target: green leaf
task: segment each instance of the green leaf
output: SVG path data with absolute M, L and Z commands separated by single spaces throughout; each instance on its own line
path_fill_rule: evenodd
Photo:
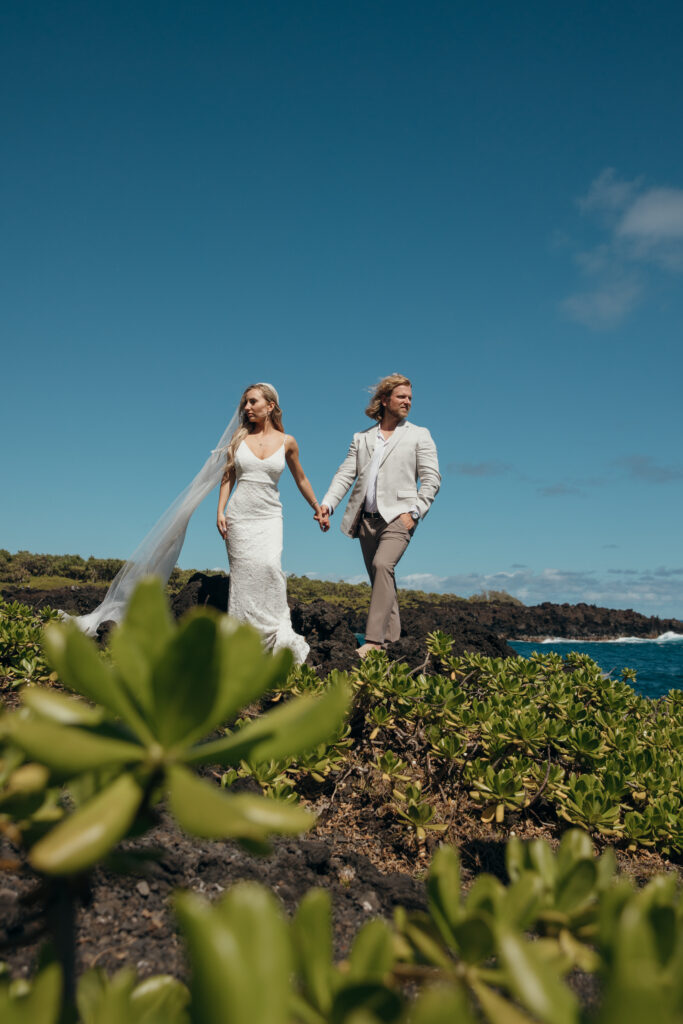
M 578 1019 L 578 1007 L 575 997 L 560 979 L 536 953 L 531 943 L 525 942 L 517 933 L 502 927 L 498 934 L 500 960 L 506 971 L 507 983 L 518 1000 L 533 1014 L 546 1024 L 574 1024 Z
M 518 837 L 514 836 L 509 839 L 505 849 L 506 870 L 511 881 L 514 882 L 527 867 L 527 861 L 526 846 Z
M 469 964 L 475 964 L 485 960 L 494 953 L 495 945 L 494 937 L 490 926 L 482 916 L 472 916 L 457 924 L 454 928 L 454 932 L 458 949 L 463 960 Z
M 81 1024 L 122 1024 L 126 1021 L 135 1024 L 130 1005 L 130 998 L 135 984 L 136 976 L 133 967 L 124 967 L 110 978 L 100 969 L 94 969 L 87 972 L 79 979 L 76 998 Z
M 460 900 L 461 879 L 459 855 L 453 846 L 439 846 L 433 857 L 428 876 L 427 887 L 428 900 L 431 916 L 439 929 L 445 942 L 449 945 L 453 945 L 454 941 L 453 929 L 462 918 L 463 912 Z
M 22 688 L 21 695 L 23 704 L 35 714 L 47 720 L 65 725 L 99 725 L 105 716 L 102 708 L 93 708 L 82 701 L 42 687 L 31 686 Z
M 509 924 L 521 930 L 529 928 L 535 920 L 544 900 L 545 888 L 542 878 L 537 874 L 531 871 L 525 871 L 515 882 L 506 889 L 500 904 L 500 918 Z
M 12 987 L 0 985 L 0 1019 L 3 1024 L 57 1024 L 60 1014 L 61 1005 L 62 979 L 61 969 L 57 963 L 49 965 L 42 970 L 31 984 L 29 990 L 25 995 L 12 993 Z
M 528 853 L 530 864 L 539 874 L 547 888 L 551 889 L 554 887 L 557 875 L 557 864 L 554 855 L 547 842 L 540 839 L 530 841 L 527 845 Z
M 124 709 L 127 702 L 119 687 L 112 671 L 102 659 L 94 642 L 83 634 L 74 623 L 47 624 L 44 633 L 43 642 L 47 659 L 57 672 L 61 681 L 68 687 L 81 695 L 106 708 L 114 714 L 124 716 Z
M 483 910 L 495 916 L 498 908 L 505 895 L 505 888 L 499 880 L 491 875 L 484 874 L 477 876 L 467 895 L 465 902 L 465 907 L 468 913 L 478 910 Z
M 29 861 L 36 871 L 52 875 L 74 874 L 90 867 L 103 857 L 116 843 L 126 835 L 134 820 L 143 798 L 143 791 L 131 774 L 124 774 L 49 832 L 46 836 L 33 846 L 29 854 Z
M 649 912 L 649 917 L 655 944 L 658 962 L 663 966 L 667 965 L 675 953 L 679 936 L 679 926 L 677 921 L 676 912 L 673 906 L 653 906 Z
M 28 717 L 22 712 L 9 715 L 6 721 L 8 732 L 14 742 L 31 757 L 45 765 L 56 774 L 64 778 L 110 765 L 140 762 L 146 755 L 145 749 L 138 744 L 99 735 L 87 729 L 65 726 Z
M 479 981 L 473 980 L 471 984 L 474 992 L 487 1019 L 493 1024 L 535 1024 L 534 1020 L 524 1013 L 493 989 Z
M 303 990 L 309 1002 L 324 1015 L 328 1014 L 331 1006 L 333 969 L 332 963 L 333 947 L 331 912 L 331 899 L 328 890 L 313 888 L 306 893 L 299 904 L 291 924 L 293 944 L 297 962 L 297 970 L 303 981 Z
M 153 703 L 151 681 L 152 667 L 133 637 L 120 627 L 111 634 L 109 646 L 117 678 L 117 683 L 127 699 L 144 721 L 148 723 L 153 720 Z
M 47 658 L 58 673 L 60 680 L 69 688 L 107 709 L 116 716 L 121 717 L 142 739 L 149 739 L 149 731 L 141 716 L 112 670 L 102 659 L 94 642 L 83 634 L 74 623 L 61 624 L 50 624 L 45 629 L 43 642 Z
M 342 682 L 328 687 L 321 697 L 306 696 L 293 698 L 245 726 L 239 733 L 197 748 L 187 759 L 190 764 L 207 763 L 234 764 L 234 751 L 249 743 L 248 761 L 253 765 L 272 760 L 277 761 L 303 753 L 330 739 L 341 724 L 348 708 L 351 697 L 350 689 Z
M 466 996 L 461 987 L 438 985 L 424 991 L 416 1001 L 411 1009 L 410 1016 L 410 1024 L 475 1024 L 475 1019 L 469 1007 Z
M 272 834 L 298 834 L 310 828 L 314 822 L 314 816 L 299 806 L 264 797 L 241 794 L 232 795 L 198 778 L 184 767 L 176 765 L 171 767 L 168 772 L 170 808 L 182 828 L 194 835 L 209 839 L 232 838 L 261 842 Z
M 394 1024 L 398 1019 L 403 1007 L 403 1001 L 397 993 L 381 984 L 369 982 L 348 982 L 335 995 L 329 1020 L 331 1024 L 343 1024 L 354 1019 L 358 1015 L 361 1020 L 363 1011 L 368 1014 L 369 1020 Z
M 217 764 L 226 767 L 239 765 L 243 761 L 248 761 L 252 751 L 256 746 L 263 743 L 264 735 L 260 729 L 254 733 L 251 726 L 246 726 L 221 739 L 193 747 L 190 751 L 184 753 L 183 759 L 185 763 L 194 765 L 211 764 Z M 264 720 L 262 718 L 254 720 L 256 724 Z M 273 735 L 269 732 L 265 735 Z
M 385 921 L 378 918 L 366 923 L 357 934 L 350 953 L 350 967 L 349 974 L 354 980 L 375 981 L 381 981 L 391 970 L 395 960 L 392 931 Z
M 441 943 L 434 936 L 429 922 L 423 923 L 417 923 L 413 914 L 412 919 L 405 924 L 403 930 L 406 937 L 418 952 L 420 959 L 427 963 L 450 972 L 452 965 L 452 961 Z
M 219 666 L 218 694 L 206 726 L 207 731 L 230 720 L 237 712 L 270 690 L 278 683 L 285 681 L 290 670 L 293 658 L 291 652 L 285 649 L 274 655 L 264 652 L 261 638 L 257 631 L 248 625 L 237 625 L 233 619 L 223 615 L 218 624 Z
M 679 1017 L 673 1011 L 674 1001 L 671 983 L 666 984 L 666 976 L 662 970 L 658 942 L 644 906 L 641 894 L 631 898 L 624 908 L 616 930 L 612 969 L 607 979 L 601 1024 L 615 1024 L 622 1022 L 633 1024 L 642 1021 L 678 1021 Z
M 593 856 L 593 846 L 590 838 L 586 832 L 581 829 L 569 829 L 562 837 L 556 856 L 558 878 L 562 879 L 573 867 L 577 860 L 591 860 Z
M 190 892 L 176 895 L 176 912 L 187 943 L 192 969 L 192 1018 L 204 1024 L 289 1024 L 291 953 L 286 924 L 274 898 L 267 890 L 253 883 L 239 883 L 213 908 Z
M 576 861 L 571 869 L 560 880 L 557 888 L 556 901 L 556 909 L 566 913 L 572 913 L 584 906 L 591 897 L 596 895 L 597 868 L 594 860 L 581 859 Z
M 126 610 L 125 619 L 116 631 L 117 635 L 124 635 L 135 643 L 149 665 L 153 665 L 161 655 L 174 632 L 174 625 L 164 588 L 158 578 L 148 577 L 137 585 L 131 597 Z
M 161 743 L 167 748 L 181 741 L 188 744 L 202 734 L 203 726 L 216 699 L 218 683 L 218 660 L 216 623 L 214 617 L 200 612 L 187 619 L 166 646 L 152 674 L 154 709 L 154 732 Z
M 185 985 L 168 975 L 154 975 L 138 983 L 135 969 L 125 966 L 110 978 L 100 969 L 90 970 L 81 977 L 78 983 L 76 1000 L 80 1024 L 189 1024 L 189 1015 L 185 1012 L 191 995 Z
M 161 974 L 149 977 L 137 984 L 132 993 L 130 1002 L 137 1019 L 142 1023 L 152 1020 L 169 1024 L 181 1024 L 190 1020 L 184 1011 L 189 1007 L 190 993 L 186 986 L 170 975 Z

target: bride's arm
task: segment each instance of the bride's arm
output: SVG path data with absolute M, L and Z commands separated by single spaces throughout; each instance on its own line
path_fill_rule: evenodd
M 234 466 L 230 470 L 225 472 L 222 479 L 219 493 L 217 519 L 217 528 L 224 540 L 227 536 L 227 522 L 224 511 L 235 480 Z
M 314 510 L 317 518 L 323 531 L 330 527 L 328 523 L 325 527 L 318 517 L 320 514 L 320 507 L 312 487 L 302 468 L 299 458 L 299 452 L 298 445 L 294 437 L 288 434 L 285 444 L 285 453 L 287 463 L 296 484 L 299 490 L 307 502 Z

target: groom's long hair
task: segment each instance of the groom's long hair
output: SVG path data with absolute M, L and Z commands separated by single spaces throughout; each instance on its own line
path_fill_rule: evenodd
M 379 381 L 375 388 L 370 402 L 365 411 L 366 415 L 373 420 L 381 421 L 384 413 L 384 406 L 382 402 L 382 398 L 388 398 L 396 387 L 403 386 L 412 386 L 411 381 L 402 374 L 394 373 Z
M 279 398 L 274 388 L 264 383 L 259 383 L 247 387 L 241 397 L 238 409 L 240 418 L 238 427 L 230 441 L 227 452 L 224 474 L 227 474 L 234 465 L 236 452 L 243 439 L 251 432 L 250 424 L 246 417 L 246 400 L 248 392 L 254 389 L 258 389 L 266 400 L 275 404 L 270 413 L 270 420 L 274 429 L 284 433 L 282 421 L 282 411 L 279 405 Z

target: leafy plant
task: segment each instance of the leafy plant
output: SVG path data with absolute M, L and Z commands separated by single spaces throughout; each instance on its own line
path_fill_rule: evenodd
M 204 764 L 237 765 L 244 759 L 256 764 L 291 756 L 318 743 L 336 729 L 349 701 L 344 685 L 332 686 L 322 698 L 295 698 L 227 736 L 203 743 L 201 739 L 285 677 L 292 660 L 288 651 L 274 657 L 264 655 L 256 632 L 205 610 L 189 616 L 178 628 L 173 625 L 162 590 L 153 579 L 139 584 L 124 620 L 111 640 L 112 664 L 105 664 L 93 643 L 72 624 L 50 624 L 45 635 L 45 649 L 63 684 L 97 704 L 95 708 L 61 694 L 27 687 L 22 694 L 26 711 L 5 716 L 5 730 L 13 743 L 46 766 L 54 778 L 66 780 L 85 774 L 104 780 L 92 797 L 30 849 L 29 860 L 36 869 L 47 874 L 69 874 L 88 869 L 143 820 L 164 793 L 181 827 L 205 838 L 232 838 L 261 847 L 270 832 L 298 832 L 310 826 L 313 818 L 302 809 L 247 794 L 225 794 L 194 774 L 192 768 Z

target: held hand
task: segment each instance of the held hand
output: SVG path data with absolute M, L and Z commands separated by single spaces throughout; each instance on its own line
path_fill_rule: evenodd
M 318 522 L 322 532 L 326 532 L 330 529 L 329 518 L 329 513 L 326 506 L 322 506 L 317 509 L 314 515 L 314 520 Z
M 217 517 L 217 528 L 220 534 L 224 540 L 226 540 L 228 531 L 227 520 L 224 514 L 219 513 Z

